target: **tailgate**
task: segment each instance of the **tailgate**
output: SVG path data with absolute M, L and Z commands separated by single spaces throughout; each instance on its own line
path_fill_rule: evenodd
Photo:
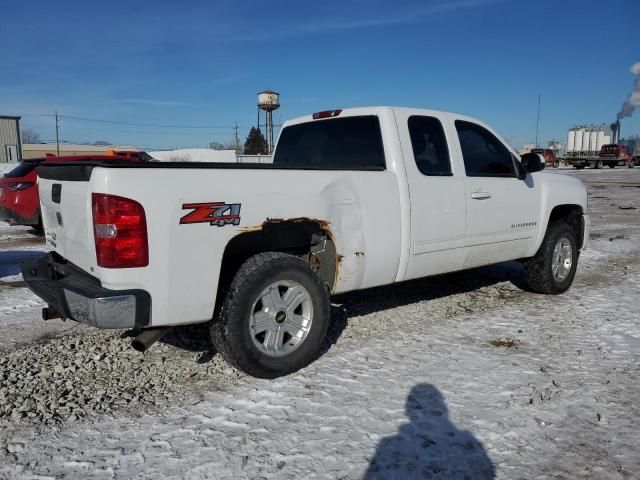
M 70 176 L 68 172 L 82 167 L 42 166 L 38 171 L 39 177 L 38 186 L 43 224 L 47 243 L 61 256 L 88 272 L 93 272 L 96 262 L 94 241 L 92 228 L 91 193 L 89 178 Z

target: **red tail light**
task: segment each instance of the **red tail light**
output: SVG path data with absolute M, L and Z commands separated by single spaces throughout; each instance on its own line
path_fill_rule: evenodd
M 14 183 L 9 183 L 5 184 L 5 186 L 8 190 L 13 191 L 17 191 L 24 190 L 36 184 L 32 182 L 16 182 Z
M 143 267 L 148 265 L 148 242 L 145 212 L 141 204 L 131 199 L 107 194 L 93 193 L 92 198 L 93 222 L 97 262 L 98 266 L 106 268 L 120 268 Z
M 324 111 L 313 113 L 312 117 L 313 119 L 317 119 L 332 118 L 338 116 L 342 112 L 341 108 L 336 110 L 332 110 Z

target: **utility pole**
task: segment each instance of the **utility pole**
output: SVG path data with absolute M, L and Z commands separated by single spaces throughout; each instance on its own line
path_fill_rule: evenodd
M 55 112 L 55 118 L 56 136 L 56 140 L 57 154 L 58 158 L 60 156 L 59 139 L 59 119 L 57 109 Z
M 236 120 L 234 129 L 235 131 L 235 144 L 236 154 L 239 154 L 239 146 L 238 129 L 238 125 Z
M 541 95 L 539 92 L 538 98 L 537 117 L 536 131 L 535 146 L 537 149 L 538 145 L 539 123 L 540 121 L 540 109 L 541 99 Z

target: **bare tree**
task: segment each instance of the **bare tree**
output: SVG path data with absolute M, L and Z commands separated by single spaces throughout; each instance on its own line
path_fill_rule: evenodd
M 32 129 L 28 128 L 21 130 L 21 138 L 23 144 L 34 144 L 41 143 L 41 138 L 39 134 Z
M 230 150 L 235 150 L 237 154 L 241 154 L 243 149 L 242 145 L 239 140 L 237 142 L 235 138 L 232 139 L 225 143 L 225 149 Z

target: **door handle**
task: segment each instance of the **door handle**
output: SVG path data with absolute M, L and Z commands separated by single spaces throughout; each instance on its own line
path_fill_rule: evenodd
M 471 198 L 479 200 L 482 200 L 491 198 L 491 194 L 488 192 L 482 191 L 478 191 L 470 194 Z

